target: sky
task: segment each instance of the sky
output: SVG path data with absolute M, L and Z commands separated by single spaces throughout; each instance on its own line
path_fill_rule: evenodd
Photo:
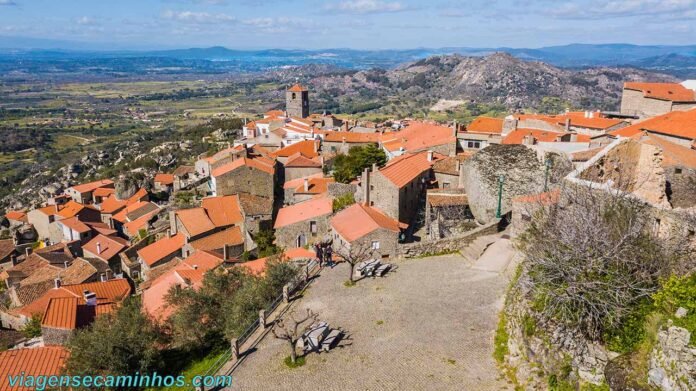
M 328 1 L 268 0 L 0 0 L 0 37 L 14 37 L 18 47 L 23 45 L 27 38 L 82 42 L 82 47 L 105 49 L 159 49 L 222 46 L 237 49 L 283 48 L 302 49 L 339 48 L 372 49 L 388 49 L 456 47 L 517 47 L 532 48 L 573 43 L 619 43 L 683 45 L 696 43 L 696 0 L 537 0 L 475 0 L 465 1 L 443 0 L 332 0 Z

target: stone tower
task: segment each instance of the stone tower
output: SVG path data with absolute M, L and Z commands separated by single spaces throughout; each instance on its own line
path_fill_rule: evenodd
M 286 91 L 286 110 L 288 116 L 293 117 L 305 118 L 309 116 L 309 96 L 307 88 L 299 84 L 295 84 Z

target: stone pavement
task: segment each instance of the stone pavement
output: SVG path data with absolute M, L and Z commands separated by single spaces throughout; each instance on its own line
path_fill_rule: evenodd
M 328 353 L 312 353 L 306 356 L 306 366 L 294 369 L 287 368 L 282 360 L 289 355 L 287 344 L 268 334 L 233 372 L 233 390 L 499 390 L 513 389 L 503 379 L 492 358 L 493 336 L 508 279 L 501 273 L 474 269 L 460 256 L 451 255 L 430 258 L 399 261 L 397 270 L 383 278 L 360 280 L 354 288 L 342 285 L 348 275 L 347 265 L 340 265 L 333 269 L 324 269 L 319 277 L 293 306 L 301 311 L 308 307 L 319 313 L 320 319 L 345 330 L 349 337 Z

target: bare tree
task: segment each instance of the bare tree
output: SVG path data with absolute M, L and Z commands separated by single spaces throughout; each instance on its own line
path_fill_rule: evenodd
M 299 319 L 295 317 L 295 312 L 292 311 L 283 317 L 277 320 L 272 329 L 272 332 L 276 338 L 287 341 L 289 345 L 291 361 L 294 365 L 297 359 L 296 346 L 298 341 L 310 328 L 318 319 L 318 314 L 313 312 L 308 308 L 304 317 Z
M 374 253 L 371 243 L 365 242 L 356 242 L 351 244 L 343 244 L 335 251 L 344 261 L 350 265 L 350 282 L 354 282 L 354 274 L 356 265 L 371 258 Z
M 593 340 L 600 339 L 605 331 L 618 327 L 643 299 L 647 298 L 659 288 L 659 279 L 673 271 L 676 264 L 684 263 L 684 254 L 678 245 L 660 235 L 655 226 L 654 209 L 638 198 L 616 191 L 571 185 L 561 189 L 557 202 L 541 202 L 535 209 L 529 229 L 520 237 L 519 244 L 525 256 L 525 272 L 520 282 L 542 317 L 559 321 L 582 332 Z

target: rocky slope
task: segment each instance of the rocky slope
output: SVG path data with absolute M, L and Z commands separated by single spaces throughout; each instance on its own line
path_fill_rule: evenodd
M 586 108 L 617 109 L 620 101 L 622 86 L 625 81 L 676 81 L 672 76 L 630 68 L 592 68 L 581 70 L 562 69 L 540 62 L 523 61 L 505 53 L 496 53 L 485 57 L 464 57 L 459 55 L 437 56 L 404 65 L 392 70 L 379 69 L 319 76 L 308 80 L 312 88 L 320 97 L 324 94 L 359 99 L 384 99 L 397 96 L 401 99 L 419 100 L 431 102 L 440 99 L 458 99 L 484 103 L 495 103 L 504 105 L 509 109 L 538 107 L 544 97 L 557 97 L 570 102 L 575 106 Z

